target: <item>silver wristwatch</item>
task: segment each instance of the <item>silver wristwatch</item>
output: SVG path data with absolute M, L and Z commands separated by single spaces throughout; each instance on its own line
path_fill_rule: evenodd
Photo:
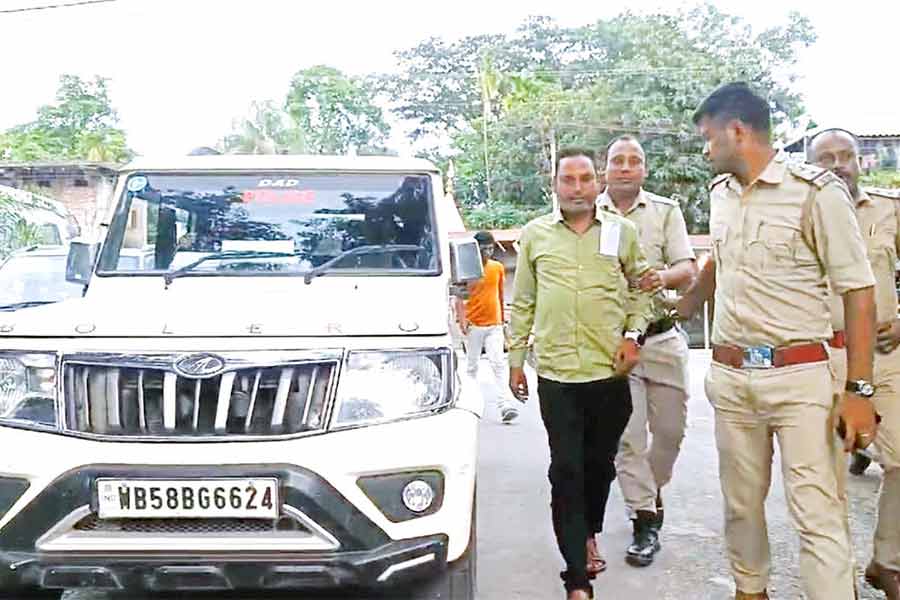
M 845 391 L 852 393 L 865 398 L 870 398 L 874 396 L 875 390 L 873 384 L 867 381 L 860 379 L 861 380 L 847 381 L 845 388 Z
M 637 330 L 629 330 L 625 332 L 623 338 L 634 341 L 639 347 L 641 344 L 642 331 Z

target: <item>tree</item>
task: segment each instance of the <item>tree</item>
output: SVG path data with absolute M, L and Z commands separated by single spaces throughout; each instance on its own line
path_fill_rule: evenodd
M 35 225 L 29 223 L 19 215 L 23 207 L 23 203 L 13 196 L 0 191 L 0 259 L 4 258 L 10 253 L 20 248 L 42 243 L 42 238 L 39 228 Z
M 450 136 L 456 171 L 454 185 L 468 223 L 482 226 L 503 225 L 549 209 L 551 160 L 555 148 L 575 143 L 602 150 L 611 138 L 627 133 L 639 136 L 646 150 L 650 172 L 647 188 L 680 201 L 691 231 L 705 231 L 708 218 L 708 199 L 705 187 L 710 175 L 690 116 L 705 95 L 725 81 L 744 80 L 766 94 L 771 103 L 778 131 L 797 126 L 804 110 L 800 97 L 791 89 L 798 51 L 816 40 L 808 19 L 793 13 L 785 26 L 754 33 L 747 24 L 706 4 L 693 9 L 669 15 L 639 15 L 627 13 L 583 27 L 560 28 L 550 18 L 530 18 L 513 35 L 474 36 L 449 44 L 433 39 L 397 55 L 403 72 L 381 83 L 397 99 L 396 114 L 419 122 L 413 136 L 444 131 Z M 484 111 L 478 77 L 486 56 L 497 75 L 489 111 Z M 490 167 L 491 200 L 487 196 L 486 162 Z
M 306 135 L 286 112 L 270 101 L 251 103 L 250 116 L 234 120 L 232 133 L 224 137 L 219 145 L 223 152 L 245 154 L 299 154 L 307 151 Z
M 375 90 L 372 84 L 365 79 L 347 76 L 336 69 L 326 66 L 316 66 L 296 72 L 291 82 L 286 102 L 286 110 L 299 130 L 304 132 L 308 150 L 317 154 L 346 154 L 351 148 L 372 147 L 382 143 L 389 131 L 381 108 L 374 103 Z
M 128 147 L 124 131 L 118 128 L 118 115 L 112 107 L 107 87 L 107 79 L 97 77 L 92 81 L 86 81 L 75 75 L 63 75 L 60 80 L 55 103 L 40 107 L 36 121 L 14 127 L 0 135 L 0 158 L 7 160 L 26 161 L 49 160 L 83 160 L 121 162 L 128 160 L 133 154 Z

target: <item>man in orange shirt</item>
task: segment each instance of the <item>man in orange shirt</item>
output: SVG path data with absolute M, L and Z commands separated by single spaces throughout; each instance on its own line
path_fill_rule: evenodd
M 502 263 L 491 259 L 494 253 L 495 241 L 493 235 L 486 231 L 480 231 L 474 235 L 480 249 L 484 267 L 484 276 L 479 280 L 468 285 L 468 300 L 457 299 L 457 315 L 461 331 L 466 336 L 467 368 L 469 374 L 473 379 L 477 378 L 478 368 L 481 352 L 485 351 L 495 377 L 495 401 L 503 423 L 512 423 L 518 416 L 518 410 L 512 406 L 507 394 L 507 382 L 506 363 L 504 356 L 504 287 L 505 269 Z

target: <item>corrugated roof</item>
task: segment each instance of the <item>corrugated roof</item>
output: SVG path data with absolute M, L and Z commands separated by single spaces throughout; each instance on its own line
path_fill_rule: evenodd
M 58 161 L 0 161 L 0 170 L 7 169 L 11 169 L 15 170 L 22 169 L 92 169 L 111 171 L 115 171 L 120 167 L 116 164 L 103 162 L 89 161 L 64 160 Z

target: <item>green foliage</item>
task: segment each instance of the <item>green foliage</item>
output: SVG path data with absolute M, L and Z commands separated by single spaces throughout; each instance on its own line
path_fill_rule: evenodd
M 547 213 L 548 209 L 529 209 L 517 206 L 498 204 L 493 206 L 468 210 L 464 214 L 464 222 L 468 230 L 491 229 L 506 229 L 515 228 L 537 217 Z
M 249 117 L 237 119 L 233 122 L 232 132 L 221 140 L 218 146 L 223 152 L 250 154 L 346 154 L 352 147 L 362 154 L 384 154 L 388 152 L 380 146 L 389 131 L 382 110 L 373 101 L 375 93 L 368 81 L 360 78 L 349 77 L 331 67 L 317 66 L 297 72 L 293 77 L 283 108 L 270 101 L 252 103 Z
M 85 160 L 111 162 L 122 162 L 128 160 L 133 154 L 128 147 L 124 131 L 118 128 L 118 117 L 111 105 L 106 79 L 97 76 L 93 81 L 86 81 L 75 75 L 63 75 L 60 80 L 55 103 L 40 107 L 36 121 L 14 127 L 0 135 L 0 159 L 16 161 L 67 160 Z
M 20 248 L 36 245 L 42 242 L 41 232 L 37 226 L 29 223 L 19 215 L 23 205 L 10 195 L 0 192 L 0 260 L 12 252 Z
M 456 168 L 454 187 L 466 220 L 494 219 L 495 224 L 549 209 L 553 148 L 576 144 L 602 150 L 610 140 L 624 133 L 637 135 L 645 146 L 650 174 L 646 188 L 679 200 L 691 231 L 704 232 L 708 219 L 707 182 L 710 176 L 691 118 L 694 109 L 712 89 L 727 81 L 746 80 L 769 97 L 777 127 L 795 126 L 804 109 L 799 96 L 790 90 L 799 49 L 815 42 L 813 30 L 807 18 L 792 13 L 786 25 L 754 34 L 747 24 L 708 5 L 670 15 L 639 15 L 627 12 L 591 25 L 564 29 L 547 17 L 529 19 L 512 35 L 469 36 L 451 44 L 435 38 L 397 54 L 401 73 L 383 79 L 380 87 L 396 101 L 398 116 L 419 123 L 412 135 L 449 134 Z
M 305 139 L 310 152 L 318 154 L 344 154 L 352 147 L 357 148 L 371 146 L 381 143 L 389 131 L 381 109 L 373 101 L 375 93 L 370 84 L 364 79 L 347 76 L 336 69 L 325 66 L 316 66 L 297 72 L 291 82 L 286 102 L 286 110 L 298 128 L 305 133 Z
M 885 188 L 900 188 L 900 171 L 894 170 L 878 170 L 870 173 L 862 175 L 860 179 L 860 183 L 865 186 Z
M 307 151 L 306 137 L 302 129 L 296 126 L 289 115 L 270 101 L 252 103 L 249 118 L 242 118 L 234 120 L 232 133 L 224 137 L 218 146 L 226 153 L 250 154 L 299 154 Z

